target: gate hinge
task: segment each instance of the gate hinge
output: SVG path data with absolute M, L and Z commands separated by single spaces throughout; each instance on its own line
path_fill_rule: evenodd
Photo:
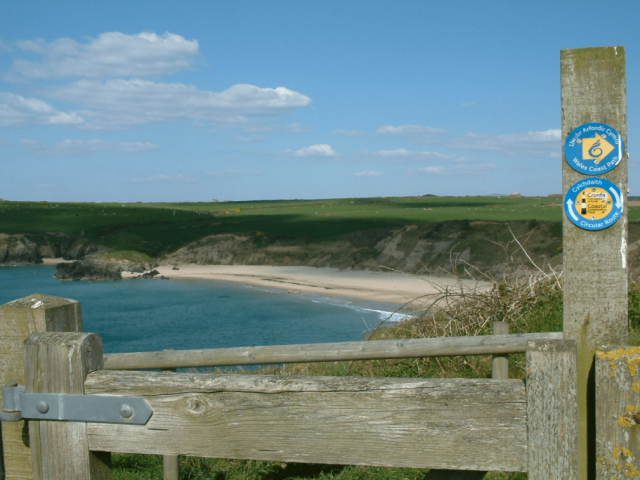
M 25 387 L 16 383 L 9 383 L 2 387 L 3 407 L 4 411 L 0 411 L 0 420 L 6 422 L 16 422 L 24 419 L 37 420 L 49 420 L 145 425 L 151 416 L 153 412 L 145 399 L 140 397 L 131 397 L 88 395 L 25 393 Z

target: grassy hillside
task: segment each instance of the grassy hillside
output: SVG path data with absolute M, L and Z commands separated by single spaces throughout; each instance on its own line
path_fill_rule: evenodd
M 51 241 L 50 232 L 61 232 L 84 243 L 104 245 L 119 250 L 134 250 L 153 257 L 173 251 L 188 243 L 210 235 L 229 233 L 251 233 L 260 232 L 268 237 L 318 242 L 334 239 L 340 235 L 377 228 L 393 228 L 410 223 L 427 223 L 448 220 L 471 220 L 504 221 L 518 220 L 561 221 L 562 213 L 558 198 L 424 197 L 368 198 L 207 203 L 155 203 L 151 204 L 87 203 L 0 202 L 0 233 L 13 234 L 30 234 L 36 242 L 45 236 Z M 630 207 L 629 221 L 640 220 L 640 207 Z

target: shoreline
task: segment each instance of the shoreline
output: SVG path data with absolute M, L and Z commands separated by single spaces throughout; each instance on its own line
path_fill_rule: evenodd
M 458 280 L 446 277 L 420 276 L 389 272 L 355 271 L 348 270 L 344 271 L 333 268 L 322 268 L 299 266 L 198 265 L 176 265 L 180 270 L 173 270 L 173 266 L 162 266 L 155 269 L 162 275 L 171 279 L 202 279 L 242 283 L 247 285 L 280 289 L 292 294 L 310 293 L 333 297 L 339 297 L 394 304 L 415 310 L 434 302 L 439 294 L 444 288 L 457 289 Z M 463 280 L 464 288 L 487 288 L 490 283 Z
M 256 287 L 273 288 L 286 291 L 291 294 L 309 293 L 332 297 L 349 298 L 403 306 L 410 310 L 417 310 L 433 304 L 444 290 L 454 293 L 460 290 L 459 281 L 467 290 L 490 288 L 491 283 L 471 280 L 460 280 L 450 277 L 442 277 L 385 272 L 342 270 L 327 267 L 323 268 L 300 266 L 209 265 L 180 264 L 173 266 L 159 266 L 155 268 L 161 275 L 169 279 L 182 280 L 198 279 L 240 283 Z M 44 258 L 42 266 L 50 266 L 70 262 L 60 258 Z M 129 280 L 141 274 L 122 272 L 122 279 Z

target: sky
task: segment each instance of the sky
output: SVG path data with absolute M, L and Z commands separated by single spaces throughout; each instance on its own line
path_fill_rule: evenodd
M 630 195 L 640 195 L 640 156 L 633 152 L 640 139 L 640 36 L 637 32 L 640 1 L 428 1 L 376 0 L 214 1 L 60 1 L 0 0 L 0 198 L 12 200 L 123 202 L 161 202 L 335 198 L 380 196 L 521 194 L 529 196 L 561 193 L 561 156 L 560 53 L 561 49 L 620 45 L 626 48 Z

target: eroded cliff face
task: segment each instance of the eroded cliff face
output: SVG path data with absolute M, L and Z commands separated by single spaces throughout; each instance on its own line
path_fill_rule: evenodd
M 11 265 L 25 265 L 42 263 L 42 255 L 37 244 L 31 241 L 23 235 L 14 235 L 0 234 L 0 264 Z
M 321 243 L 279 240 L 257 235 L 214 235 L 192 243 L 158 260 L 160 264 L 261 265 L 288 266 L 297 265 L 373 271 L 389 269 L 412 274 L 448 275 L 454 271 L 464 274 L 464 270 L 487 273 L 494 276 L 511 275 L 528 275 L 536 269 L 517 242 L 522 244 L 535 264 L 542 268 L 562 269 L 562 242 L 560 225 L 555 223 L 513 222 L 508 224 L 499 222 L 445 222 L 436 224 L 409 225 L 392 231 L 388 229 L 376 229 L 349 234 L 332 241 Z
M 62 280 L 94 281 L 120 279 L 122 271 L 141 274 L 154 268 L 157 264 L 166 265 L 194 264 L 209 265 L 255 265 L 328 267 L 358 270 L 393 270 L 410 274 L 449 275 L 453 273 L 480 276 L 487 274 L 497 278 L 504 276 L 526 276 L 537 271 L 537 267 L 562 271 L 562 235 L 560 223 L 533 222 L 514 222 L 452 221 L 429 224 L 417 224 L 402 226 L 396 229 L 382 228 L 356 232 L 323 242 L 281 239 L 257 232 L 249 234 L 227 234 L 205 237 L 158 259 L 141 260 L 137 257 L 127 260 L 113 256 L 105 246 L 83 244 L 79 239 L 53 233 L 45 237 L 30 238 L 24 235 L 0 235 L 0 264 L 24 265 L 42 263 L 42 258 L 59 257 L 79 261 L 57 269 L 56 276 Z M 640 223 L 629 223 L 628 261 L 630 278 L 634 279 L 640 277 Z

